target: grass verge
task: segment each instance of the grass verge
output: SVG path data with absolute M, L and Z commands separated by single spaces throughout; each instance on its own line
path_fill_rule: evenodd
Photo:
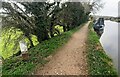
M 93 23 L 91 22 L 89 26 L 89 31 L 87 45 L 87 54 L 88 62 L 89 70 L 89 74 L 93 76 L 98 75 L 107 76 L 107 75 L 111 77 L 118 77 L 116 70 L 113 66 L 112 59 L 108 57 L 108 54 L 107 56 L 101 45 L 99 41 L 99 37 L 97 35 L 92 29 L 92 27 Z
M 74 29 L 67 32 L 65 32 L 58 36 L 52 38 L 48 40 L 44 41 L 36 46 L 30 49 L 29 52 L 30 58 L 29 56 L 29 61 L 22 61 L 20 57 L 12 57 L 8 59 L 7 59 L 3 62 L 2 73 L 3 77 L 7 76 L 16 77 L 16 75 L 21 75 L 19 76 L 23 75 L 27 75 L 32 73 L 35 69 L 35 68 L 38 64 L 43 65 L 48 61 L 44 59 L 55 52 L 55 50 L 62 46 L 68 41 L 72 34 L 82 27 L 83 26 L 78 26 L 80 27 L 74 28 Z

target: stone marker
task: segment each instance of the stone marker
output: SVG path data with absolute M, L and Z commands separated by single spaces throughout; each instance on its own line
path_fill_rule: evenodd
M 28 60 L 29 57 L 28 52 L 27 43 L 26 45 L 25 41 L 20 41 L 19 44 L 20 44 L 20 48 L 22 55 L 22 59 L 24 60 Z

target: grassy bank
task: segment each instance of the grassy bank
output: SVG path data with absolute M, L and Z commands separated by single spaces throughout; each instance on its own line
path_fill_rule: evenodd
M 20 59 L 22 58 L 17 57 L 6 59 L 3 64 L 3 68 L 2 72 L 3 76 L 10 75 L 13 77 L 14 74 L 14 76 L 17 75 L 24 75 L 31 74 L 34 70 L 35 68 L 38 64 L 42 66 L 43 65 L 48 61 L 44 58 L 46 58 L 50 55 L 54 53 L 55 53 L 56 49 L 57 49 L 62 46 L 68 41 L 72 34 L 78 30 L 81 26 L 78 27 L 70 31 L 62 33 L 61 35 L 54 37 L 48 40 L 44 41 L 36 46 L 30 49 L 29 52 L 30 58 L 29 56 L 29 61 L 25 62 Z
M 89 74 L 93 76 L 96 75 L 106 75 L 104 76 L 109 75 L 113 77 L 117 77 L 117 73 L 115 69 L 113 67 L 112 59 L 107 56 L 103 49 L 101 45 L 100 46 L 99 38 L 95 32 L 93 31 L 92 27 L 93 23 L 91 22 L 89 26 L 89 32 L 87 44 L 87 54 L 88 60 L 89 70 Z

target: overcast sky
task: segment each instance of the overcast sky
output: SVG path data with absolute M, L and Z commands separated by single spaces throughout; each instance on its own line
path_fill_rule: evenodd
M 118 3 L 120 0 L 102 0 L 103 3 L 105 3 L 104 8 L 100 10 L 97 14 L 97 15 L 108 16 L 113 16 L 117 17 L 118 15 Z
M 108 16 L 112 16 L 117 17 L 118 15 L 118 3 L 120 0 L 102 0 L 103 3 L 105 3 L 104 8 L 99 11 L 96 15 Z M 50 1 L 51 1 L 52 0 L 50 0 Z

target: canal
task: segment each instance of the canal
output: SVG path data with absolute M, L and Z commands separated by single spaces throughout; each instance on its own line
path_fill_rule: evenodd
M 104 49 L 108 56 L 110 56 L 112 58 L 114 66 L 117 70 L 118 72 L 118 23 L 116 22 L 109 21 L 105 21 L 104 33 L 102 35 L 100 39 L 100 41 Z

